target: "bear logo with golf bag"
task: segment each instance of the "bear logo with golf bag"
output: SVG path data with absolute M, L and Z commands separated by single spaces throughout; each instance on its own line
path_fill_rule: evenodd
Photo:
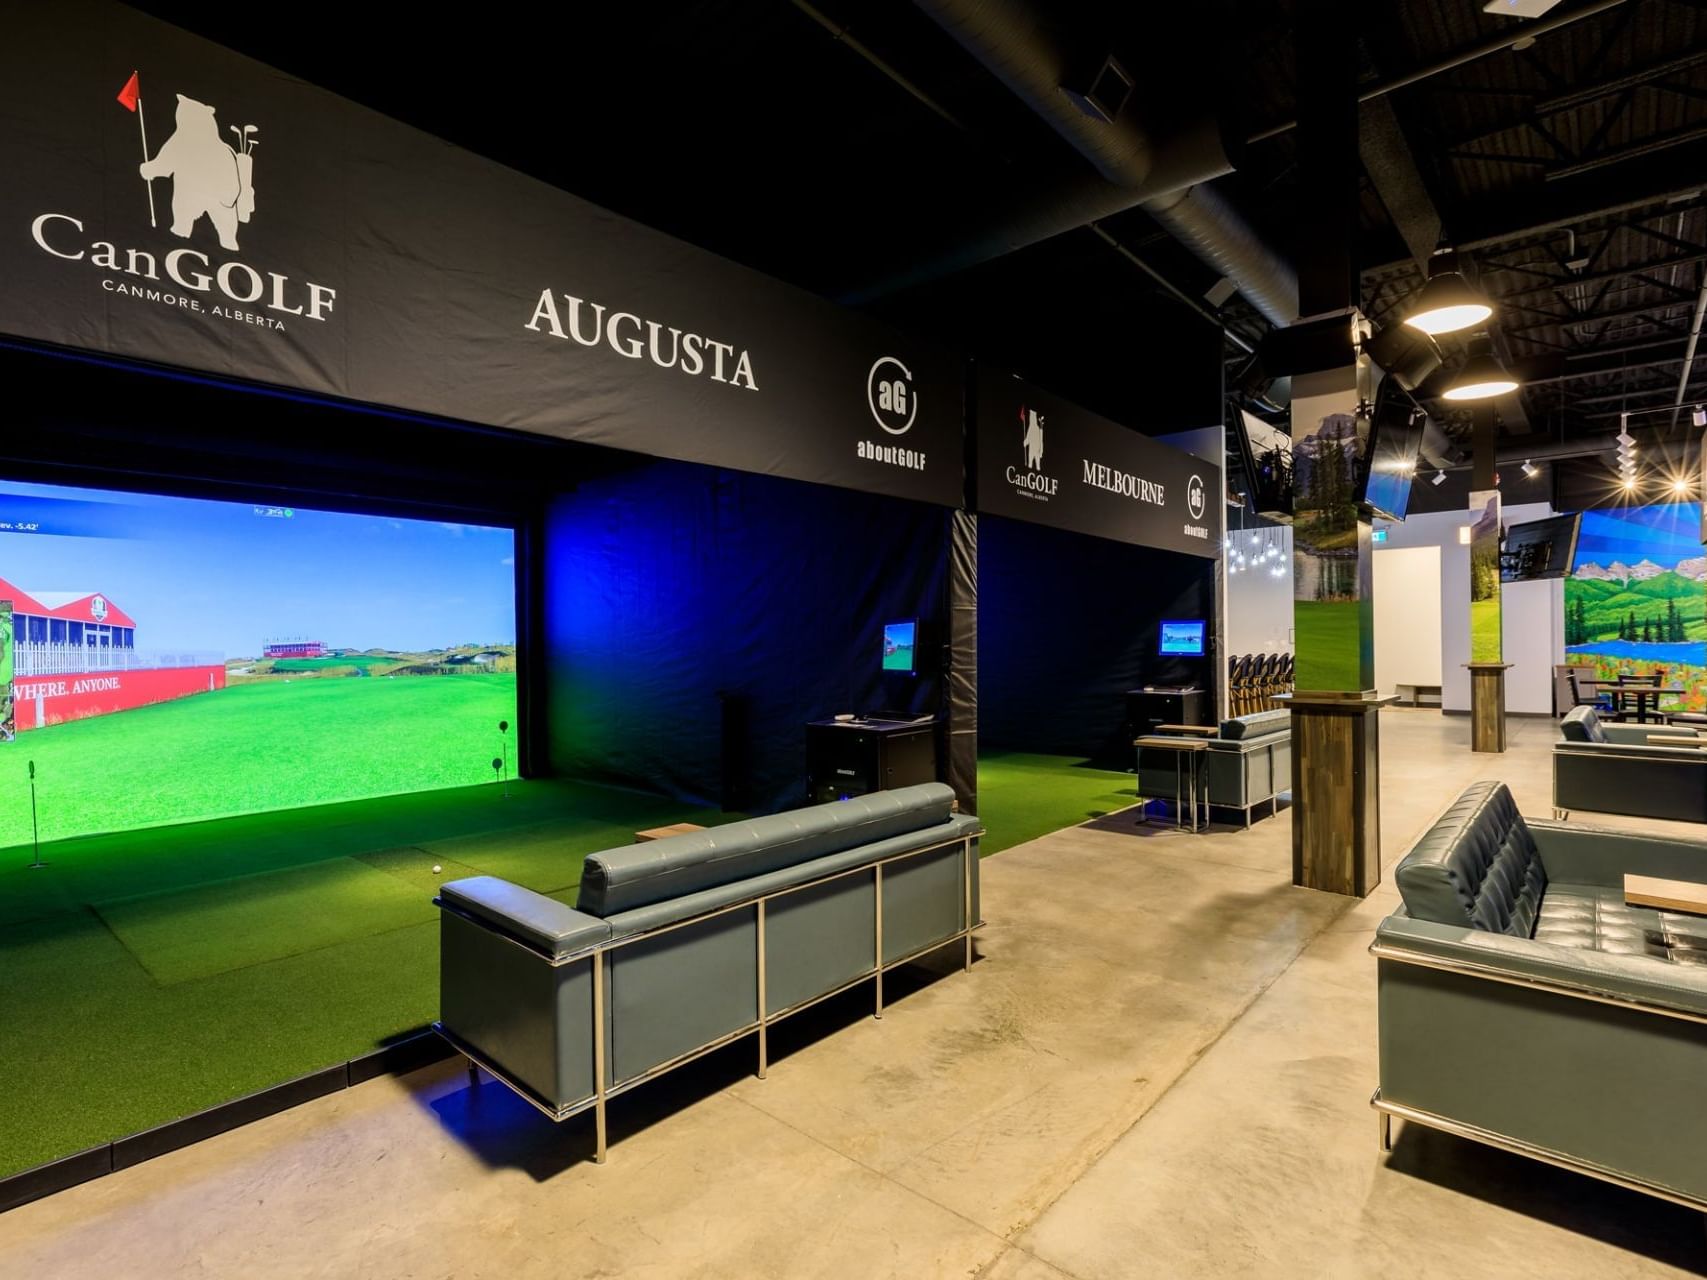
M 214 107 L 178 94 L 175 130 L 153 158 L 139 167 L 145 182 L 170 176 L 173 180 L 171 233 L 187 240 L 192 234 L 196 223 L 205 213 L 225 250 L 238 250 L 237 227 L 250 221 L 254 211 L 253 156 L 258 131 L 255 125 L 228 126 L 237 137 L 236 148 L 222 141 Z

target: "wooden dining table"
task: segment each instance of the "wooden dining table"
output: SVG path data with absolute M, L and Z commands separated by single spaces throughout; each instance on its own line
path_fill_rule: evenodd
M 1635 702 L 1635 722 L 1639 724 L 1649 723 L 1650 714 L 1656 721 L 1662 717 L 1657 704 L 1661 696 L 1679 696 L 1687 692 L 1682 686 L 1629 683 L 1621 684 L 1603 681 L 1599 687 L 1612 693 L 1620 714 L 1627 714 L 1630 700 Z

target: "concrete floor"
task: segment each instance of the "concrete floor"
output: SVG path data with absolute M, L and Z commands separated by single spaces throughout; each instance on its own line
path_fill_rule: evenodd
M 773 1032 L 770 1078 L 752 1079 L 750 1051 L 737 1045 L 613 1103 L 610 1163 L 593 1167 L 583 1120 L 555 1128 L 489 1080 L 474 1090 L 454 1064 L 370 1083 L 0 1216 L 0 1276 L 986 1277 L 990 1280 L 1155 1276 L 1652 1276 L 1702 1273 L 1707 1257 L 1701 1215 L 1431 1132 L 1402 1127 L 1390 1157 L 1379 1153 L 1368 1097 L 1376 1078 L 1372 929 L 1397 899 L 1389 883 L 1362 903 L 1292 888 L 1286 811 L 1247 830 L 1136 835 L 1129 814 L 1044 837 L 986 861 L 979 964 L 891 981 L 885 1019 L 871 1021 L 862 991 Z M 1389 867 L 1468 780 L 1503 777 L 1529 814 L 1549 814 L 1548 721 L 1512 720 L 1506 756 L 1472 756 L 1465 719 L 1394 709 L 1383 711 L 1382 852 Z

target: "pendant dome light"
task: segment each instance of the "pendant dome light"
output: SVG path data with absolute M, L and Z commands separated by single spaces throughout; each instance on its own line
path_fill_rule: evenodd
M 1499 361 L 1495 355 L 1489 338 L 1485 333 L 1476 335 L 1468 344 L 1469 358 L 1465 365 L 1451 380 L 1442 393 L 1445 399 L 1456 401 L 1471 401 L 1487 399 L 1517 390 L 1519 382 Z
M 1485 296 L 1471 286 L 1459 270 L 1456 251 L 1442 244 L 1431 256 L 1428 266 L 1428 278 L 1403 320 L 1405 325 L 1431 336 L 1460 331 L 1485 323 L 1492 314 L 1493 308 Z

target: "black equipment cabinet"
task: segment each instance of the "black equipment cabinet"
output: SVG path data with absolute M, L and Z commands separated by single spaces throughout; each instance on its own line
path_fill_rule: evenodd
M 864 717 L 847 721 L 828 719 L 809 722 L 806 727 L 808 786 L 808 803 L 823 803 L 858 795 L 938 780 L 936 729 L 935 719 L 907 720 Z
M 1197 687 L 1152 686 L 1127 691 L 1127 726 L 1134 738 L 1154 732 L 1158 726 L 1165 724 L 1197 725 L 1208 724 L 1209 703 L 1207 690 Z

